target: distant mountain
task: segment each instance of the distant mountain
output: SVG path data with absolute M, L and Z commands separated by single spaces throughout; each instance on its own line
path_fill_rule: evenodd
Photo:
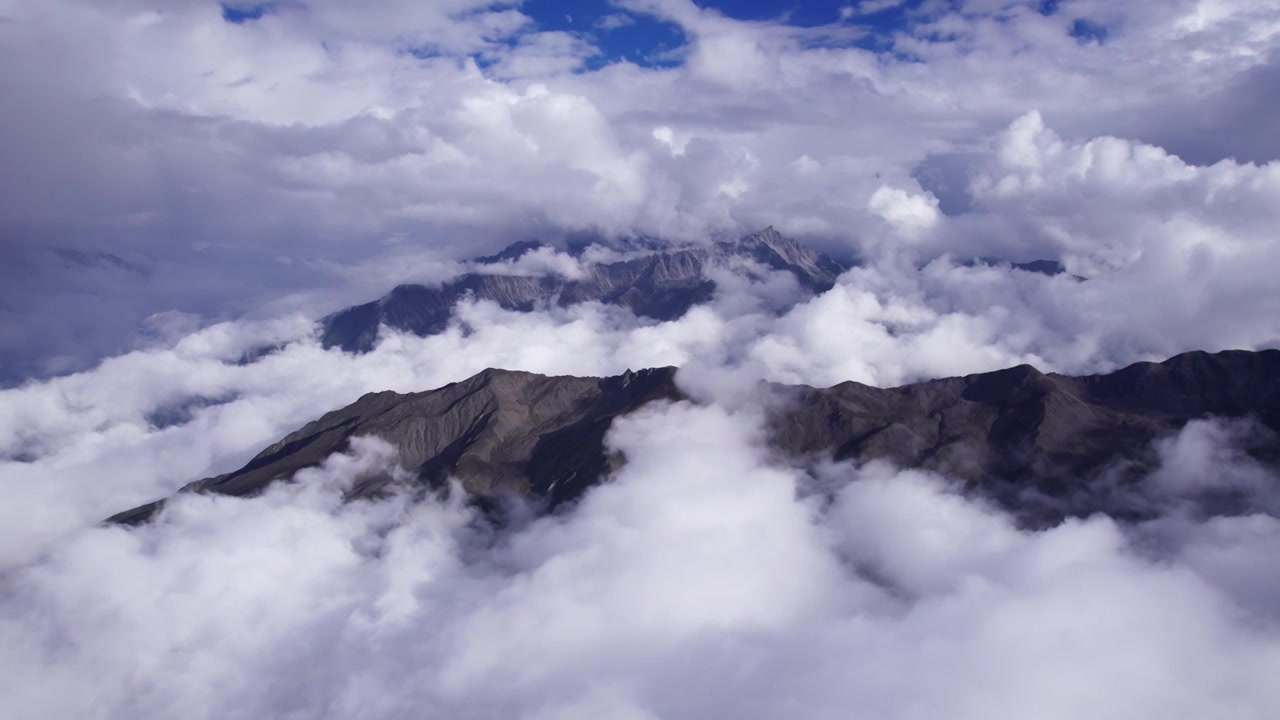
M 1080 377 L 1045 374 L 1029 366 L 885 389 L 849 382 L 824 389 L 761 383 L 761 400 L 773 397 L 768 436 L 778 459 L 804 466 L 825 458 L 862 460 L 887 459 L 901 467 L 933 469 L 967 482 L 972 490 L 1007 507 L 1028 524 L 1052 523 L 1066 516 L 1104 512 L 1141 517 L 1151 509 L 1125 487 L 1155 466 L 1152 442 L 1201 417 L 1255 418 L 1260 431 L 1251 450 L 1269 463 L 1280 457 L 1280 350 L 1257 352 L 1185 353 L 1162 363 L 1140 363 L 1110 374 Z M 624 460 L 606 455 L 603 439 L 613 419 L 657 400 L 687 400 L 675 381 L 675 368 L 659 368 L 608 378 L 549 377 L 523 372 L 487 370 L 463 382 L 416 394 L 374 393 L 320 418 L 270 446 L 238 471 L 188 484 L 182 491 L 247 496 L 345 449 L 352 436 L 376 435 L 398 448 L 400 463 L 429 489 L 454 476 L 478 499 L 517 494 L 553 509 L 578 498 Z M 132 524 L 147 521 L 162 505 L 159 501 L 118 514 L 111 521 Z M 389 476 L 365 478 L 350 491 L 350 497 L 372 496 L 386 489 Z
M 770 269 L 790 272 L 802 287 L 813 294 L 827 291 L 847 267 L 825 254 L 803 246 L 770 227 L 739 240 L 649 252 L 628 259 L 602 263 L 583 263 L 584 276 L 576 278 L 548 275 L 499 274 L 481 267 L 440 286 L 409 284 L 398 286 L 381 299 L 339 311 L 321 320 L 321 339 L 326 348 L 337 347 L 349 352 L 368 352 L 375 345 L 381 326 L 425 336 L 441 333 L 447 326 L 457 302 L 465 298 L 493 301 L 507 310 L 528 311 L 541 303 L 554 302 L 564 306 L 593 301 L 626 307 L 638 315 L 663 320 L 677 319 L 693 306 L 711 298 L 716 286 L 706 271 L 712 267 L 739 268 L 745 259 Z M 516 243 L 497 254 L 475 259 L 474 263 L 481 266 L 512 262 L 542 247 L 538 242 Z
M 1013 269 L 1052 277 L 1068 273 L 1066 267 L 1061 261 L 1043 259 L 1024 262 L 1013 262 L 994 257 L 984 256 L 960 263 L 964 266 L 969 267 L 985 266 L 994 267 L 1009 267 Z M 1084 279 L 1077 276 L 1072 276 L 1078 279 Z
M 478 264 L 495 264 L 507 261 L 514 261 L 528 253 L 547 246 L 538 241 L 519 241 L 508 246 L 496 254 L 475 258 L 471 261 Z
M 68 267 L 75 269 L 107 269 L 124 271 L 142 277 L 149 277 L 152 271 L 141 265 L 124 259 L 117 255 L 100 251 L 86 252 L 72 248 L 54 247 L 49 250 Z

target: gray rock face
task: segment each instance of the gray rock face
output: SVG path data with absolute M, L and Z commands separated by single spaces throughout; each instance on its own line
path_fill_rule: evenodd
M 661 368 L 606 378 L 548 377 L 526 372 L 487 370 L 467 380 L 430 391 L 405 395 L 392 392 L 369 393 L 349 406 L 329 413 L 266 448 L 240 470 L 187 484 L 180 492 L 209 492 L 235 496 L 256 495 L 273 482 L 320 463 L 334 453 L 344 450 L 352 436 L 376 436 L 396 446 L 400 464 L 430 486 L 455 475 L 469 492 L 481 497 L 515 493 L 545 500 L 554 505 L 577 497 L 606 472 L 608 460 L 603 453 L 604 437 L 614 417 L 630 412 L 656 399 L 679 399 L 674 368 Z M 145 521 L 161 508 L 159 501 L 113 516 L 110 521 L 133 524 Z M 375 476 L 351 490 L 351 498 L 376 495 L 391 478 Z
M 1045 374 L 1028 365 L 988 373 L 881 389 L 850 382 L 823 389 L 791 388 L 789 410 L 775 417 L 772 435 L 775 445 L 789 457 L 831 453 L 835 459 L 888 459 L 901 467 L 931 469 L 966 482 L 970 489 L 1002 505 L 1030 524 L 1048 524 L 1067 516 L 1105 512 L 1118 516 L 1143 516 L 1152 508 L 1128 487 L 1156 467 L 1153 440 L 1173 434 L 1193 419 L 1250 417 L 1258 421 L 1251 451 L 1268 463 L 1280 459 L 1280 350 L 1258 352 L 1186 353 L 1161 363 L 1138 363 L 1111 374 L 1080 377 Z
M 321 320 L 324 347 L 337 347 L 350 352 L 367 352 L 373 348 L 381 325 L 427 337 L 445 330 L 457 302 L 465 297 L 492 301 L 509 310 L 528 311 L 540 303 L 556 302 L 563 306 L 593 301 L 622 306 L 641 316 L 664 320 L 678 318 L 693 306 L 710 298 L 716 287 L 705 272 L 713 265 L 730 265 L 736 260 L 750 260 L 771 269 L 790 272 L 805 289 L 814 293 L 826 292 L 846 268 L 828 256 L 786 239 L 771 227 L 736 241 L 656 252 L 625 261 L 587 265 L 585 277 L 571 280 L 555 276 L 521 276 L 469 273 L 438 287 L 402 284 L 377 301 L 348 308 Z M 522 241 L 497 254 L 475 260 L 480 265 L 516 259 L 540 246 Z
M 901 467 L 933 469 L 967 482 L 971 489 L 1009 508 L 1027 523 L 1041 524 L 1095 512 L 1142 516 L 1148 509 L 1125 488 L 1155 464 L 1151 442 L 1203 417 L 1252 417 L 1259 423 L 1249 451 L 1270 464 L 1280 460 L 1280 350 L 1258 352 L 1188 353 L 1158 364 L 1140 363 L 1107 375 L 1072 377 L 1042 373 L 1029 366 L 886 389 L 848 382 L 827 389 L 761 384 L 761 400 L 771 407 L 769 437 L 779 460 L 803 467 L 821 459 L 890 460 Z M 238 471 L 192 483 L 182 490 L 248 496 L 345 448 L 352 436 L 374 435 L 398 448 L 401 464 L 429 486 L 455 475 L 478 498 L 517 493 L 553 508 L 572 501 L 606 476 L 616 458 L 607 458 L 603 440 L 612 420 L 657 399 L 685 399 L 675 382 L 675 368 L 661 368 L 610 378 L 547 377 L 523 372 L 488 370 L 460 383 L 416 394 L 376 393 L 328 414 L 269 447 Z M 116 515 L 110 521 L 133 524 L 146 521 L 161 507 L 157 502 Z M 378 493 L 388 478 L 371 478 L 350 491 L 353 498 Z

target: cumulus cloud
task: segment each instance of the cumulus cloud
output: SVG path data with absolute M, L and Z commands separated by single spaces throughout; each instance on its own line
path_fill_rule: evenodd
M 601 60 L 590 36 L 540 31 L 517 4 L 380 2 L 355 14 L 343 2 L 282 3 L 252 22 L 226 23 L 216 2 L 0 2 L 0 91 L 13 109 L 0 131 L 7 172 L 0 181 L 0 362 L 12 376 L 62 374 L 0 390 L 0 608 L 0 694 L 13 717 L 401 717 L 438 716 L 619 717 L 793 716 L 960 717 L 1267 717 L 1280 705 L 1275 471 L 1245 453 L 1258 428 L 1198 421 L 1152 448 L 1162 467 L 1131 489 L 1160 516 L 1137 526 L 1101 515 L 1034 532 L 938 476 L 881 465 L 828 467 L 812 478 L 761 451 L 759 417 L 737 399 L 759 379 L 825 385 L 852 379 L 884 386 L 1029 362 L 1043 369 L 1085 374 L 1186 351 L 1277 346 L 1280 163 L 1262 126 L 1279 17 L 1271 3 L 968 2 L 915 9 L 881 53 L 859 45 L 858 13 L 827 29 L 738 21 L 680 0 L 620 3 L 632 19 L 673 23 L 688 43 L 659 68 Z M 253 500 L 182 496 L 157 524 L 133 531 L 97 525 L 100 518 L 242 464 L 265 444 L 368 391 L 430 389 L 493 366 L 555 374 L 600 375 L 671 364 L 703 404 L 661 405 L 616 423 L 608 442 L 630 462 L 570 512 L 497 530 L 453 496 L 342 504 L 342 489 L 366 474 L 397 471 L 389 448 L 369 440 Z M 695 242 L 769 225 L 860 262 L 827 293 L 803 302 L 787 274 L 717 270 L 718 296 L 675 321 L 658 323 L 595 304 L 518 313 L 464 301 L 448 331 L 429 339 L 387 333 L 367 356 L 324 351 L 313 338 L 314 318 L 407 281 L 439 283 L 470 269 L 463 261 L 514 241 L 586 232 Z M 545 247 L 487 272 L 580 274 L 582 262 L 620 256 L 598 245 L 578 259 Z M 1063 260 L 1070 273 L 1052 277 L 965 261 L 976 256 Z M 1071 37 L 1078 17 L 1108 29 L 1100 43 Z
M 583 230 L 684 239 L 776 226 L 830 249 L 859 250 L 885 243 L 883 210 L 918 232 L 936 213 L 912 175 L 932 158 L 979 153 L 989 134 L 1036 107 L 1069 144 L 1104 135 L 1154 141 L 1207 167 L 1230 155 L 1257 164 L 1276 159 L 1268 135 L 1240 131 L 1275 63 L 1269 52 L 1279 20 L 1271 4 L 1179 2 L 1116 8 L 1082 0 L 1052 4 L 973 2 L 912 12 L 881 53 L 859 45 L 852 25 L 797 29 L 781 20 L 741 22 L 686 2 L 624 2 L 630 16 L 677 27 L 686 43 L 668 64 L 654 68 L 598 58 L 590 36 L 544 31 L 514 3 L 377 3 L 354 14 L 340 2 L 281 3 L 251 22 L 227 23 L 217 2 L 54 2 L 5 5 L 0 90 L 15 110 L 0 134 L 7 169 L 0 204 L 5 259 L 41 255 L 53 245 L 139 257 L 158 270 L 146 284 L 82 278 L 58 264 L 40 263 L 30 283 L 49 301 L 34 309 L 26 283 L 6 283 L 5 364 L 24 375 L 66 371 L 132 345 L 132 333 L 149 313 L 178 310 L 218 321 L 295 292 L 334 285 L 332 268 L 379 259 L 393 265 L 406 243 L 458 259 L 490 251 L 513 238 Z M 1104 43 L 1081 46 L 1069 31 L 1082 16 L 1111 29 Z M 1020 248 L 1022 227 L 987 228 L 984 245 Z M 76 323 L 76 340 L 40 328 Z M 884 186 L 924 203 L 889 203 Z M 105 306 L 95 326 L 77 318 Z
M 899 236 L 908 240 L 914 240 L 937 224 L 941 216 L 938 210 L 938 200 L 930 195 L 912 195 L 900 189 L 881 185 L 870 197 L 868 206 L 871 211 L 888 222 Z
M 937 476 L 882 465 L 828 467 L 813 479 L 764 454 L 756 411 L 715 400 L 759 376 L 815 382 L 842 375 L 881 380 L 1007 365 L 1000 333 L 974 333 L 982 318 L 954 309 L 939 318 L 929 281 L 1041 291 L 1083 284 L 1008 269 L 941 266 L 910 275 L 923 285 L 909 301 L 882 287 L 890 268 L 862 268 L 845 276 L 835 290 L 779 318 L 742 298 L 772 294 L 768 274 L 677 321 L 651 324 L 602 305 L 513 314 L 486 303 L 464 304 L 452 329 L 432 339 L 389 335 L 374 353 L 357 357 L 317 348 L 306 317 L 263 324 L 227 323 L 199 330 L 174 345 L 113 358 L 93 371 L 3 392 L 6 584 L 0 657 L 10 712 L 21 718 L 94 712 L 107 717 L 214 713 L 234 717 L 334 714 L 402 718 L 432 712 L 450 715 L 701 717 L 714 710 L 750 717 L 823 716 L 863 706 L 884 717 L 929 717 L 941 706 L 960 717 L 1001 717 L 1044 711 L 1046 696 L 1059 716 L 1165 717 L 1185 712 L 1261 716 L 1278 701 L 1270 678 L 1280 666 L 1280 638 L 1271 631 L 1279 587 L 1266 579 L 1280 536 L 1261 499 L 1225 517 L 1183 514 L 1180 503 L 1199 489 L 1242 478 L 1265 499 L 1276 478 L 1240 454 L 1247 432 L 1197 423 L 1155 448 L 1165 462 L 1146 484 L 1154 501 L 1172 514 L 1137 528 L 1100 516 L 1036 532 Z M 458 380 L 488 365 L 593 375 L 664 363 L 688 365 L 684 378 L 713 403 L 657 406 L 617 423 L 608 441 L 629 463 L 570 512 L 498 531 L 452 496 L 412 502 L 409 495 L 344 505 L 341 491 L 369 473 L 396 472 L 390 448 L 369 440 L 255 499 L 182 496 L 156 524 L 134 531 L 95 525 L 106 514 L 241 463 L 266 442 L 371 389 L 419 390 Z M 851 359 L 807 351 L 778 364 L 759 348 L 802 338 L 816 350 L 834 323 Z M 236 364 L 243 353 L 272 338 L 287 346 L 251 364 Z M 195 400 L 185 420 L 158 422 L 158 411 Z
M 1187 351 L 1272 347 L 1280 340 L 1271 320 L 1280 310 L 1269 269 L 1280 263 L 1280 248 L 1267 220 L 1278 192 L 1276 164 L 1191 166 L 1154 147 L 1108 137 L 1076 143 L 1063 140 L 1032 113 L 1001 133 L 974 178 L 976 209 L 962 216 L 936 216 L 933 228 L 909 245 L 883 242 L 824 295 L 793 305 L 800 293 L 790 277 L 756 268 L 745 274 L 716 271 L 720 289 L 713 302 L 667 324 L 637 318 L 620 309 L 592 304 L 516 314 L 485 303 L 464 303 L 447 333 L 427 339 L 386 334 L 379 350 L 362 358 L 324 352 L 313 341 L 311 320 L 328 306 L 305 294 L 275 305 L 282 319 L 224 322 L 172 340 L 184 328 L 157 319 L 147 348 L 109 359 L 95 369 L 0 393 L 0 439 L 14 487 L 44 509 L 34 514 L 21 502 L 8 505 L 14 548 L 28 549 L 31 536 L 45 542 L 77 524 L 168 492 L 186 480 L 232 469 L 268 441 L 371 390 L 415 391 L 459 380 L 490 366 L 557 374 L 614 374 L 633 368 L 679 364 L 693 377 L 735 385 L 760 379 L 825 386 L 851 379 L 882 386 L 1030 363 L 1046 371 L 1090 373 Z M 446 259 L 422 262 L 416 248 L 389 270 L 377 263 L 343 269 L 361 282 L 368 299 L 401 280 L 440 281 L 466 269 Z M 1073 273 L 1051 277 L 1006 267 L 968 266 L 947 255 L 928 260 L 936 249 L 969 247 L 973 256 L 1000 249 L 986 244 L 991 236 L 1016 239 L 1005 250 L 1028 257 L 1060 256 Z M 579 260 L 545 247 L 491 271 L 580 273 Z M 240 363 L 266 345 L 286 347 L 253 364 Z M 1072 212 L 1081 196 L 1091 198 L 1091 213 Z M 596 247 L 584 259 L 609 259 L 610 252 Z M 87 471 L 101 479 L 90 486 L 79 480 Z

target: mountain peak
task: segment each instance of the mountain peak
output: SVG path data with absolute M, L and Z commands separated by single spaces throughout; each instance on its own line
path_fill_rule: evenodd
M 514 261 L 526 254 L 547 246 L 543 243 L 535 240 L 526 240 L 513 243 L 497 253 L 485 256 L 477 257 L 472 260 L 473 263 L 484 265 L 496 264 L 506 261 Z
M 768 243 L 776 242 L 784 239 L 780 232 L 779 233 L 773 225 L 769 225 L 758 231 L 749 234 L 742 239 L 745 240 L 756 240 Z
M 720 243 L 716 246 L 722 253 L 744 255 L 772 269 L 790 272 L 806 289 L 817 294 L 825 292 L 834 286 L 837 278 L 848 268 L 824 253 L 807 247 L 795 240 L 784 236 L 771 225 L 759 231 L 747 235 L 732 243 Z
M 797 241 L 786 238 L 771 225 L 742 237 L 736 243 L 740 246 L 761 246 L 776 250 L 782 249 L 789 252 L 792 248 L 803 248 Z
M 347 407 L 332 411 L 267 447 L 239 470 L 190 483 L 180 492 L 203 492 L 246 497 L 344 450 L 354 436 L 376 436 L 397 448 L 400 464 L 429 486 L 442 487 L 449 477 L 459 477 L 468 491 L 483 497 L 515 492 L 553 506 L 576 498 L 606 470 L 607 459 L 601 449 L 612 419 L 654 400 L 682 398 L 674 382 L 675 368 L 648 369 L 605 378 L 542 375 L 524 371 L 489 368 L 461 381 L 432 390 L 407 394 L 391 392 L 368 393 Z M 127 524 L 143 523 L 162 508 L 162 500 L 112 516 L 109 521 Z M 377 495 L 393 480 L 388 474 L 363 481 L 347 493 L 350 498 Z
M 1016 402 L 1024 402 L 1043 396 L 1056 389 L 1053 379 L 1030 364 L 1023 364 L 995 372 L 966 376 L 970 384 L 963 394 L 966 399 L 992 404 Z

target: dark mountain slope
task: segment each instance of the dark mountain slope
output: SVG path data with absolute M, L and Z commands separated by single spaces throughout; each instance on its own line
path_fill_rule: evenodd
M 392 392 L 370 393 L 345 408 L 328 413 L 265 449 L 240 470 L 187 484 L 181 492 L 208 492 L 237 496 L 254 495 L 274 481 L 320 463 L 334 453 L 345 449 L 351 437 L 369 435 L 384 439 L 397 448 L 401 466 L 414 472 L 423 482 L 434 483 L 456 473 L 468 491 L 481 496 L 515 493 L 546 499 L 553 504 L 579 496 L 605 472 L 607 462 L 602 449 L 604 436 L 613 418 L 632 411 L 655 399 L 679 399 L 674 368 L 661 368 L 609 378 L 548 377 L 526 372 L 487 370 L 467 380 L 430 391 L 405 395 Z M 161 507 L 158 501 L 115 516 L 112 521 L 132 524 L 144 521 Z M 350 492 L 353 498 L 376 493 L 390 478 L 371 477 Z
M 982 374 L 926 382 L 887 390 L 850 382 L 826 389 L 790 388 L 789 410 L 775 417 L 771 434 L 777 447 L 789 457 L 831 452 L 836 459 L 888 459 L 903 467 L 925 467 L 968 482 L 972 488 L 1032 521 L 1052 522 L 1065 514 L 1142 512 L 1120 488 L 1107 488 L 1095 482 L 1107 474 L 1109 482 L 1133 481 L 1154 467 L 1153 440 L 1175 432 L 1192 419 L 1213 417 L 1257 419 L 1266 436 L 1258 450 L 1273 458 L 1280 447 L 1274 433 L 1280 431 L 1280 350 L 1258 352 L 1186 353 L 1161 363 L 1138 363 L 1111 374 L 1080 377 L 1045 374 L 1028 365 Z
M 1153 466 L 1152 442 L 1195 419 L 1211 416 L 1257 418 L 1264 436 L 1255 450 L 1275 458 L 1280 428 L 1280 350 L 1258 352 L 1188 353 L 1161 363 L 1140 363 L 1111 374 L 1076 378 L 1042 373 L 1029 366 L 885 389 L 849 382 L 824 389 L 761 384 L 762 400 L 772 407 L 769 436 L 779 458 L 804 465 L 815 459 L 890 460 L 902 467 L 933 469 L 959 479 L 1033 523 L 1053 522 L 1065 515 L 1097 512 L 1142 513 L 1142 508 L 1108 485 L 1133 479 Z M 683 400 L 672 367 L 607 378 L 546 377 L 522 372 L 488 370 L 463 382 L 416 394 L 376 393 L 328 414 L 269 447 L 241 470 L 189 484 L 184 490 L 248 496 L 343 449 L 353 435 L 375 435 L 397 447 L 402 466 L 430 485 L 451 474 L 461 479 L 466 489 L 480 497 L 517 493 L 554 506 L 573 500 L 608 473 L 603 438 L 612 420 L 656 399 Z M 146 521 L 160 506 L 154 503 L 114 516 L 113 522 L 134 523 Z M 387 478 L 372 478 L 351 491 L 355 497 L 378 491 Z

